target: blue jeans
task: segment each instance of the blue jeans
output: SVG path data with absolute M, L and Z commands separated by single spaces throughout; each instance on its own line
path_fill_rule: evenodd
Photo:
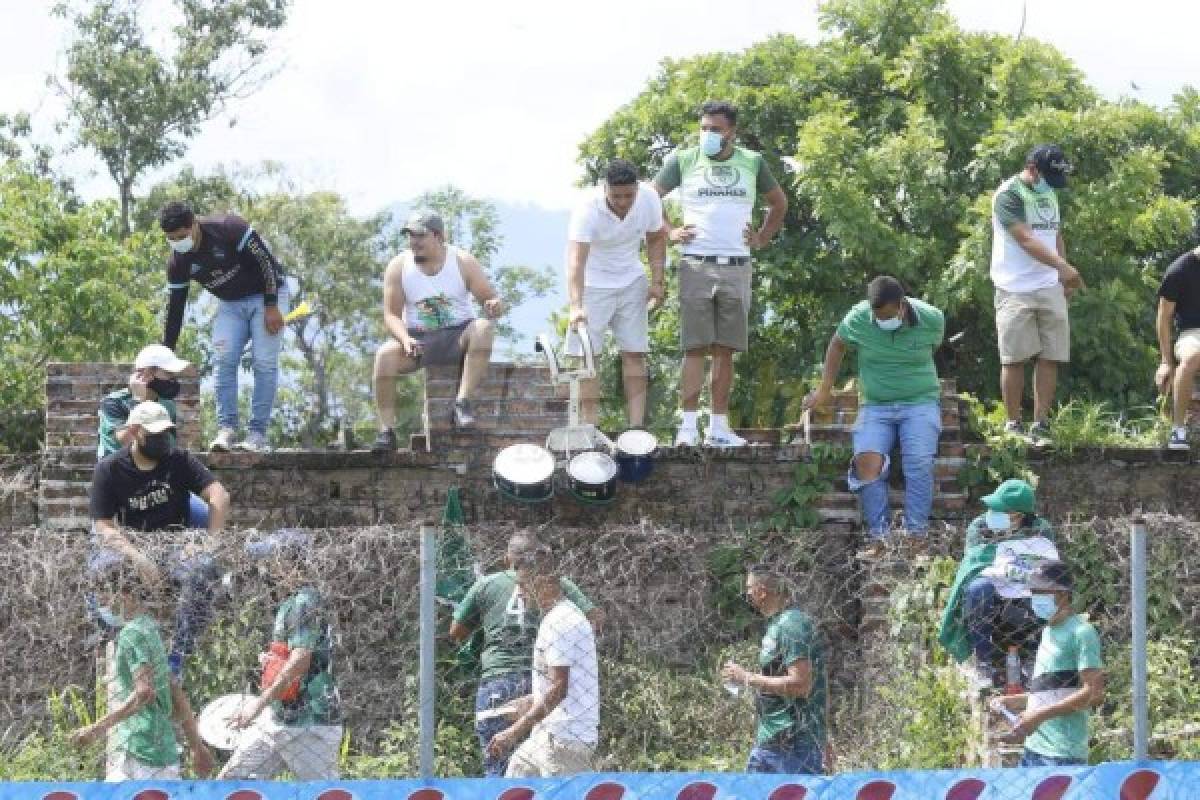
M 189 500 L 188 527 L 198 529 L 207 529 L 209 520 L 209 508 L 207 503 L 196 494 L 189 494 Z
M 238 376 L 242 354 L 247 342 L 251 343 L 252 364 L 254 380 L 249 427 L 250 432 L 265 434 L 269 423 L 278 384 L 279 360 L 284 331 L 272 336 L 265 328 L 265 310 L 261 293 L 232 301 L 220 301 L 213 326 L 213 344 L 216 355 L 216 408 L 219 428 L 237 429 L 239 420 L 238 397 Z M 288 293 L 281 286 L 277 297 L 279 311 L 285 315 L 288 311 Z
M 171 670 L 178 678 L 181 674 L 183 657 L 193 652 L 198 638 L 212 621 L 214 600 L 220 581 L 220 569 L 211 555 L 205 553 L 185 558 L 179 550 L 168 556 L 163 567 L 179 594 L 176 606 L 174 635 L 168 657 Z M 99 604 L 94 594 L 88 592 L 84 598 L 89 618 L 99 627 L 113 634 L 124 623 L 111 610 Z M 96 546 L 88 557 L 87 570 L 90 574 L 96 572 L 112 559 L 123 558 L 113 550 Z
M 476 712 L 497 708 L 517 698 L 531 694 L 531 681 L 529 672 L 503 674 L 480 682 L 477 692 L 476 703 Z M 506 771 L 511 753 L 499 759 L 492 758 L 487 752 L 487 748 L 493 737 L 510 725 L 510 720 L 504 717 L 495 717 L 476 721 L 475 728 L 481 747 L 485 777 L 503 777 Z
M 970 642 L 978 664 L 994 664 L 1002 654 L 996 643 L 996 626 L 1003 626 L 1009 633 L 1011 643 L 1019 645 L 1023 651 L 1030 650 L 1040 634 L 1043 623 L 1033 614 L 1030 601 L 1025 599 L 999 597 L 993 582 L 986 578 L 977 578 L 968 585 L 963 598 L 963 616 Z
M 872 537 L 881 537 L 887 534 L 889 527 L 888 477 L 890 466 L 890 454 L 898 439 L 902 455 L 905 484 L 904 524 L 907 532 L 922 535 L 927 531 L 934 490 L 934 465 L 941 429 L 941 414 L 939 401 L 930 401 L 925 403 L 864 405 L 859 411 L 853 433 L 854 456 L 868 452 L 879 453 L 884 459 L 880 475 L 872 481 L 860 481 L 852 461 L 848 474 L 849 490 L 859 495 L 866 527 Z
M 761 746 L 756 746 L 752 749 L 747 762 L 746 771 L 753 773 L 802 774 L 817 775 L 823 774 L 823 754 L 821 748 L 810 741 L 799 741 L 783 750 Z
M 1059 757 L 1047 756 L 1025 748 L 1021 758 L 1018 767 L 1045 767 L 1078 766 L 1086 765 L 1087 761 L 1068 757 Z

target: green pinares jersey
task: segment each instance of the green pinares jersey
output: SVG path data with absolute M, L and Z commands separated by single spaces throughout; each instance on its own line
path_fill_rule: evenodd
M 790 607 L 769 618 L 758 659 L 761 674 L 774 677 L 786 675 L 790 666 L 801 660 L 809 660 L 812 673 L 812 689 L 806 698 L 790 698 L 759 691 L 756 696 L 757 725 L 756 744 L 760 746 L 785 746 L 798 740 L 822 747 L 826 739 L 827 676 L 824 646 L 814 622 L 805 612 Z
M 679 188 L 684 225 L 695 225 L 696 237 L 684 246 L 685 254 L 725 256 L 746 256 L 750 254 L 744 240 L 744 231 L 750 223 L 757 196 L 777 188 L 778 184 L 760 153 L 736 146 L 730 156 L 722 161 L 708 157 L 696 146 L 679 150 L 668 156 L 654 182 L 664 193 Z
M 1086 669 L 1102 669 L 1101 644 L 1095 627 L 1080 615 L 1074 614 L 1058 624 L 1045 626 L 1035 659 L 1034 673 L 1029 688 L 1029 709 L 1036 709 L 1059 702 L 1079 690 L 1083 685 L 1081 673 Z M 1082 710 L 1051 719 L 1041 724 L 1025 741 L 1026 748 L 1045 756 L 1086 761 L 1088 757 L 1088 735 L 1089 711 Z
M 1053 189 L 1039 192 L 1027 185 L 1018 175 L 1010 178 L 1003 183 L 993 197 L 993 245 L 991 263 L 991 278 L 997 287 L 1015 293 L 1036 291 L 1053 286 L 1058 282 L 1058 271 L 1033 257 L 1018 243 L 1009 230 L 1012 226 L 1021 224 L 1028 225 L 1035 239 L 1053 253 L 1057 251 L 1057 242 L 1062 226 L 1062 217 L 1057 195 Z
M 289 650 L 304 648 L 312 652 L 310 667 L 301 680 L 300 698 L 290 703 L 273 702 L 273 706 L 278 719 L 288 725 L 298 726 L 335 724 L 339 719 L 339 712 L 336 687 L 331 673 L 332 655 L 331 627 L 320 595 L 315 588 L 307 587 L 299 590 L 282 604 L 276 614 L 272 640 L 286 642 Z
M 147 665 L 151 670 L 155 698 L 131 716 L 118 723 L 115 729 L 116 746 L 147 766 L 160 767 L 178 764 L 178 748 L 172 723 L 173 707 L 170 683 L 171 679 L 164 645 L 157 624 L 151 616 L 143 614 L 127 622 L 122 628 L 116 640 L 115 659 L 116 702 L 123 703 L 136 691 L 135 675 Z
M 533 648 L 541 616 L 535 602 L 525 597 L 518 589 L 515 571 L 508 570 L 488 575 L 476 581 L 454 612 L 454 621 L 468 628 L 482 627 L 484 635 L 484 647 L 481 657 L 482 675 L 484 680 L 516 672 L 529 672 L 532 666 Z M 584 615 L 595 607 L 571 580 L 563 578 L 561 584 L 565 595 Z

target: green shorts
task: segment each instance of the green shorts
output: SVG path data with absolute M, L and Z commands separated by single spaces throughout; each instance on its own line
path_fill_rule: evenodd
M 684 256 L 679 265 L 679 282 L 681 345 L 685 351 L 718 345 L 745 352 L 748 345 L 748 318 L 751 296 L 752 261 L 742 265 L 722 265 L 694 260 Z

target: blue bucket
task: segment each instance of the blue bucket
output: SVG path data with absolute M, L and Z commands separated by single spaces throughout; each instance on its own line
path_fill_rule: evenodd
M 621 481 L 627 483 L 640 483 L 647 479 L 653 471 L 654 461 L 654 454 L 657 448 L 657 441 L 653 434 L 643 430 L 633 430 L 625 431 L 617 438 L 616 445 L 617 450 L 615 458 L 618 468 L 618 476 Z

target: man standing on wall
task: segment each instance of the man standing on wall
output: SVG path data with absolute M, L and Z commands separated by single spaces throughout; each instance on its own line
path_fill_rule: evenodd
M 410 249 L 391 260 L 384 273 L 384 324 L 391 338 L 376 352 L 373 380 L 380 431 L 371 449 L 380 452 L 396 450 L 398 443 L 395 431 L 396 378 L 429 366 L 454 366 L 461 372 L 453 413 L 455 426 L 461 429 L 473 427 L 475 420 L 470 401 L 488 369 L 494 338 L 494 320 L 503 315 L 504 305 L 475 256 L 446 242 L 444 221 L 432 210 L 412 213 L 403 230 Z M 476 319 L 471 298 L 481 305 L 486 318 Z
M 1085 287 L 1079 272 L 1066 259 L 1059 203 L 1055 190 L 1065 187 L 1071 167 L 1058 144 L 1038 145 L 1028 154 L 1024 169 L 1004 182 L 993 197 L 993 242 L 990 274 L 995 287 L 995 309 L 1001 370 L 1001 390 L 1007 416 L 1006 432 L 1023 436 L 1022 411 L 1026 363 L 1034 358 L 1034 421 L 1027 434 L 1036 442 L 1046 442 L 1050 436 L 1049 415 L 1056 389 L 1058 363 L 1069 363 L 1070 337 L 1067 300 L 1071 292 Z
M 755 742 L 746 767 L 748 772 L 803 774 L 821 774 L 832 755 L 827 742 L 828 702 L 827 677 L 824 647 L 814 622 L 808 615 L 795 606 L 785 579 L 767 565 L 755 565 L 749 569 L 746 580 L 746 600 L 769 621 L 760 649 L 758 671 L 748 670 L 731 662 L 722 669 L 722 678 L 728 684 L 753 692 L 758 720 Z
M 166 204 L 159 213 L 159 223 L 173 251 L 168 264 L 169 301 L 163 344 L 174 349 L 181 330 L 191 281 L 197 281 L 220 301 L 213 325 L 213 346 L 216 356 L 216 406 L 219 430 L 209 449 L 225 452 L 235 447 L 259 453 L 268 449 L 267 432 L 277 389 L 280 354 L 288 297 L 284 272 L 257 232 L 242 218 L 232 213 L 197 217 L 189 205 L 178 201 Z M 238 379 L 242 353 L 248 340 L 251 344 L 254 384 L 248 435 L 235 446 L 234 442 L 239 424 Z
M 700 109 L 700 146 L 681 149 L 669 155 L 653 183 L 661 197 L 678 188 L 683 212 L 683 226 L 670 230 L 670 240 L 682 246 L 679 277 L 681 343 L 684 354 L 681 379 L 682 420 L 675 445 L 696 446 L 699 442 L 697 417 L 707 355 L 712 357 L 711 391 L 712 413 L 704 444 L 715 447 L 738 447 L 747 443 L 729 427 L 728 412 L 733 380 L 733 354 L 748 349 L 748 318 L 751 301 L 752 252 L 766 246 L 782 226 L 788 204 L 786 195 L 773 176 L 761 154 L 736 145 L 738 111 L 728 102 L 707 101 Z M 763 194 L 769 209 L 758 231 L 751 226 L 757 195 Z
M 1189 450 L 1187 420 L 1190 406 L 1200 369 L 1200 247 L 1185 253 L 1173 262 L 1167 270 L 1160 285 L 1156 326 L 1161 359 L 1155 378 L 1160 394 L 1173 394 L 1172 415 L 1172 429 L 1168 442 L 1169 449 Z M 1172 321 L 1178 337 L 1172 343 Z
M 571 327 L 586 326 L 593 348 L 602 350 L 606 332 L 611 329 L 621 356 L 623 385 L 629 426 L 639 428 L 643 427 L 647 393 L 648 303 L 658 306 L 665 297 L 664 272 L 667 234 L 660 198 L 650 186 L 639 183 L 635 166 L 626 160 L 614 159 L 606 169 L 603 185 L 574 211 L 568 227 L 567 280 Z M 597 387 L 594 379 L 585 388 L 583 411 L 585 422 L 597 422 Z M 639 255 L 645 241 L 652 278 L 648 283 Z

